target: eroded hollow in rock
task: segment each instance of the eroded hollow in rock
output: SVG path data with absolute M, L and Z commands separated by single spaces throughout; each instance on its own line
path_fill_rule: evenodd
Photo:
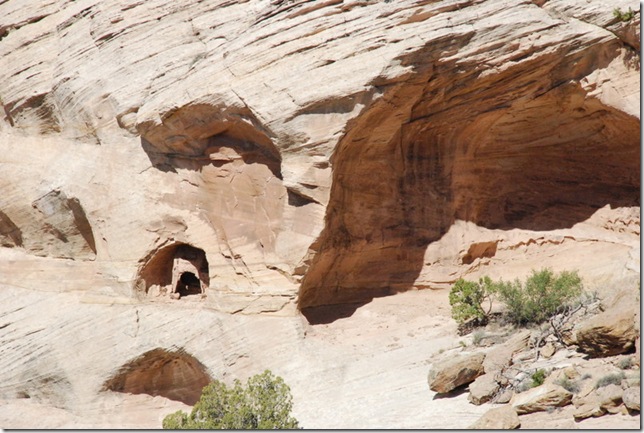
M 68 196 L 63 190 L 55 189 L 34 200 L 31 204 L 30 219 L 29 223 L 23 219 L 19 228 L 9 220 L 6 214 L 0 216 L 0 239 L 7 231 L 14 244 L 24 247 L 28 251 L 39 256 L 64 258 L 78 260 L 95 260 L 97 251 L 92 227 L 78 198 Z
M 473 263 L 476 259 L 483 258 L 489 258 L 493 257 L 496 253 L 497 249 L 498 241 L 490 241 L 486 242 L 482 242 L 474 243 L 468 248 L 468 252 L 462 257 L 462 264 L 469 264 Z
M 204 250 L 183 243 L 175 243 L 154 251 L 144 260 L 139 272 L 135 285 L 136 293 L 154 296 L 172 295 L 176 297 L 204 294 L 210 283 L 209 274 L 209 267 Z
M 203 387 L 213 381 L 206 368 L 198 359 L 182 350 L 174 351 L 158 348 L 147 352 L 123 365 L 114 376 L 107 380 L 102 387 L 102 391 L 111 391 L 135 394 L 147 394 L 153 396 L 162 396 L 169 399 L 179 401 L 192 406 L 199 400 Z
M 23 238 L 22 233 L 20 229 L 4 212 L 0 211 L 0 246 L 5 247 L 14 247 L 16 246 L 21 247 L 23 244 Z
M 601 207 L 639 206 L 640 174 L 639 119 L 591 97 L 571 76 L 584 76 L 588 71 L 571 69 L 565 65 L 586 65 L 582 57 L 600 54 L 578 52 L 561 65 L 552 59 L 540 60 L 482 78 L 476 69 L 453 71 L 454 65 L 439 65 L 423 89 L 400 87 L 376 104 L 358 119 L 339 145 L 334 156 L 333 186 L 327 211 L 325 228 L 315 246 L 316 254 L 301 286 L 298 303 L 304 316 L 315 318 L 315 308 L 364 303 L 373 298 L 411 289 L 423 269 L 425 252 L 429 244 L 441 238 L 457 219 L 493 229 L 550 230 L 569 227 L 588 218 Z M 389 107 L 412 101 L 406 115 L 404 106 L 397 112 Z M 473 252 L 480 256 L 493 255 L 492 249 Z M 609 53 L 601 53 L 602 58 L 610 58 Z
M 282 179 L 281 168 L 281 154 L 259 122 L 251 112 L 246 109 L 236 113 L 222 112 L 221 108 L 207 104 L 194 104 L 184 106 L 164 115 L 162 124 L 144 123 L 137 126 L 141 139 L 142 146 L 154 166 L 163 171 L 175 172 L 179 169 L 187 169 L 199 171 L 206 165 L 220 167 L 241 162 L 245 164 L 260 164 L 266 166 L 276 178 Z

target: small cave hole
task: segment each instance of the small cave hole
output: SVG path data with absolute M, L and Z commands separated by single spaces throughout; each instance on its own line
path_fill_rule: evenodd
M 317 203 L 316 201 L 291 188 L 287 187 L 288 203 L 290 206 L 299 207 L 307 205 L 311 203 Z
M 476 259 L 481 258 L 490 258 L 495 256 L 497 249 L 498 241 L 492 241 L 488 242 L 483 242 L 475 243 L 471 244 L 469 248 L 467 253 L 463 256 L 462 260 L 462 264 L 472 264 Z
M 202 292 L 201 287 L 201 283 L 199 279 L 194 273 L 190 272 L 183 272 L 180 277 L 175 288 L 175 293 L 182 297 L 190 295 L 201 294 Z
M 196 295 L 204 295 L 210 283 L 208 262 L 204 250 L 182 243 L 177 243 L 157 250 L 150 254 L 140 269 L 135 286 L 138 293 L 152 297 L 167 296 L 176 299 L 187 296 Z

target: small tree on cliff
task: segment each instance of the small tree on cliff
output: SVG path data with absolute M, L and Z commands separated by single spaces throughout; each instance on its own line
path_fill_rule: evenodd
M 490 278 L 486 276 L 480 279 L 479 282 L 467 281 L 462 278 L 456 281 L 449 295 L 449 301 L 452 308 L 452 317 L 460 324 L 472 319 L 483 321 L 488 317 L 491 309 L 491 297 L 495 290 L 495 286 Z M 488 305 L 486 309 L 482 305 L 487 301 Z
M 290 415 L 292 408 L 292 398 L 289 387 L 284 382 L 282 378 L 275 376 L 267 369 L 262 373 L 249 378 L 244 388 L 239 380 L 235 380 L 233 388 L 229 388 L 223 383 L 217 380 L 204 387 L 200 398 L 189 415 L 182 411 L 178 411 L 165 417 L 163 421 L 163 429 L 298 429 L 298 421 Z
M 517 279 L 513 282 L 505 282 L 501 281 L 495 284 L 500 301 L 508 308 L 506 314 L 512 323 L 520 325 L 531 323 L 542 323 L 557 313 L 558 310 L 574 301 L 582 294 L 583 288 L 581 279 L 576 271 L 564 271 L 555 275 L 552 270 L 546 268 L 538 271 L 533 270 L 524 284 Z
M 541 323 L 554 315 L 562 308 L 566 307 L 581 295 L 583 290 L 581 279 L 576 271 L 564 271 L 555 275 L 552 270 L 546 268 L 539 271 L 534 270 L 524 283 L 516 279 L 512 282 L 493 281 L 488 277 L 481 278 L 478 283 L 461 279 L 457 280 L 450 292 L 449 299 L 452 310 L 452 317 L 460 324 L 472 319 L 483 321 L 487 319 L 491 308 L 493 294 L 505 307 L 504 316 L 511 322 L 518 325 L 524 325 L 530 323 Z M 488 304 L 487 310 L 482 307 L 483 303 Z

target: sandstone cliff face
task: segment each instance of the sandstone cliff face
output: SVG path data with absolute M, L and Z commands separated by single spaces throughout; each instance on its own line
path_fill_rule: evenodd
M 12 300 L 1 307 L 8 326 L 0 326 L 3 344 L 12 341 L 11 368 L 1 368 L 0 398 L 48 391 L 38 401 L 80 411 L 80 401 L 95 398 L 109 380 L 123 388 L 122 367 L 151 351 L 185 349 L 206 367 L 203 375 L 250 374 L 265 367 L 255 337 L 219 339 L 240 325 L 256 332 L 262 325 L 236 322 L 231 313 L 242 313 L 258 320 L 265 313 L 284 317 L 271 325 L 283 333 L 278 344 L 299 359 L 289 366 L 275 361 L 275 369 L 303 391 L 305 376 L 293 372 L 307 363 L 300 347 L 307 324 L 334 320 L 374 298 L 414 289 L 444 289 L 461 276 L 522 277 L 537 265 L 563 269 L 578 268 L 592 289 L 609 291 L 612 285 L 639 280 L 639 117 L 639 12 L 629 21 L 618 20 L 612 9 L 638 8 L 630 1 L 405 0 L 388 2 L 359 0 L 304 1 L 66 1 L 28 2 L 11 0 L 0 4 L 0 145 L 0 286 Z M 176 250 L 183 244 L 201 252 L 207 269 L 194 269 L 193 278 L 206 285 L 205 297 L 187 296 L 173 300 L 181 275 L 171 276 Z M 95 329 L 75 345 L 76 362 L 65 360 L 69 347 L 55 342 L 76 327 Z M 155 375 L 146 369 L 130 376 L 143 383 Z M 60 311 L 64 318 L 51 313 L 32 321 L 44 308 Z M 96 351 L 108 351 L 103 363 L 94 361 Z M 249 359 L 231 370 L 229 359 Z M 128 387 L 162 395 L 138 383 Z M 49 355 L 34 357 L 35 346 Z M 51 335 L 29 330 L 51 328 Z

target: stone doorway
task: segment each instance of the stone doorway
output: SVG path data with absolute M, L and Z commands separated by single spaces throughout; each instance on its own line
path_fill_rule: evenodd
M 191 295 L 200 294 L 202 293 L 201 282 L 193 272 L 189 272 L 182 273 L 176 286 L 174 292 L 181 296 L 181 297 Z
M 196 295 L 205 296 L 206 290 L 209 286 L 209 265 L 204 251 L 191 245 L 182 243 L 177 243 L 159 249 L 153 252 L 141 267 L 136 284 L 136 291 L 149 297 L 169 297 L 175 299 Z
M 208 268 L 204 252 L 189 245 L 181 245 L 176 249 L 173 260 L 171 297 L 178 298 L 185 296 L 204 294 L 207 287 Z

